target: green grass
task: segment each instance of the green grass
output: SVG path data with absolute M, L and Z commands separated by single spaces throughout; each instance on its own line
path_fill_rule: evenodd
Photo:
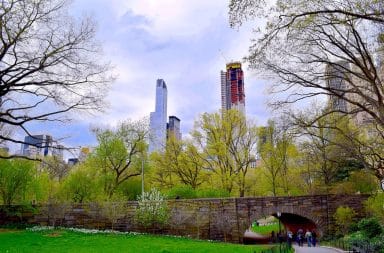
M 278 223 L 272 223 L 274 224 L 259 226 L 252 226 L 251 229 L 254 232 L 259 234 L 266 235 L 270 236 L 272 231 L 276 232 L 275 233 L 275 234 L 279 231 L 279 227 Z M 282 228 L 283 230 L 283 227 Z
M 133 235 L 129 234 L 125 235 L 107 234 L 85 234 L 66 230 L 42 231 L 37 232 L 22 230 L 2 230 L 0 233 L 0 252 L 36 252 L 40 253 L 49 252 L 73 252 L 77 253 L 86 252 L 123 252 L 146 253 L 156 252 L 165 253 L 185 253 L 189 252 L 193 253 L 218 252 L 222 253 L 243 252 L 251 253 L 260 251 L 269 247 L 267 246 L 242 245 L 195 240 L 184 238 L 150 235 Z

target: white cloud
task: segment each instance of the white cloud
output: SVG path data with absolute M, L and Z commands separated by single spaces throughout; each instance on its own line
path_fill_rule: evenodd
M 103 44 L 106 59 L 110 60 L 114 66 L 117 79 L 106 99 L 111 106 L 106 113 L 92 117 L 83 117 L 73 126 L 73 140 L 65 140 L 76 145 L 83 145 L 94 140 L 88 129 L 90 124 L 114 125 L 119 122 L 129 118 L 136 119 L 149 116 L 150 112 L 154 110 L 155 100 L 155 89 L 156 79 L 162 78 L 166 81 L 168 88 L 168 115 L 176 115 L 181 119 L 183 135 L 187 136 L 193 125 L 194 120 L 202 113 L 220 110 L 220 70 L 224 69 L 227 60 L 241 60 L 247 53 L 250 42 L 251 33 L 249 27 L 242 27 L 237 31 L 229 28 L 227 12 L 227 1 L 219 0 L 160 0 L 76 0 L 73 6 L 73 14 L 88 12 L 98 23 L 98 38 Z M 264 118 L 268 115 L 265 108 L 263 91 L 253 73 L 244 66 L 246 95 L 246 108 L 248 115 Z M 70 131 L 70 126 L 66 126 L 66 133 Z
M 135 0 L 131 1 L 119 0 L 113 0 L 112 3 L 116 12 L 119 16 L 124 15 L 124 10 L 132 10 L 137 15 L 141 15 L 146 17 L 150 20 L 152 25 L 146 27 L 151 34 L 160 37 L 169 37 L 190 36 L 197 35 L 202 30 L 209 25 L 213 15 L 219 10 L 227 12 L 225 1 L 219 0 L 212 0 L 208 1 L 204 0 L 196 0 L 192 1 L 188 0 Z

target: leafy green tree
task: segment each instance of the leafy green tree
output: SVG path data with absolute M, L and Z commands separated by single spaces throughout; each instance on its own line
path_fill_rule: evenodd
M 347 179 L 336 184 L 332 187 L 331 193 L 342 194 L 348 193 L 353 194 L 357 193 L 370 194 L 377 192 L 378 188 L 377 178 L 369 171 L 362 170 L 360 171 L 353 171 Z
M 80 166 L 72 170 L 62 183 L 61 188 L 61 192 L 65 197 L 65 199 L 69 200 L 75 203 L 81 203 L 94 200 L 96 199 L 96 194 L 95 190 L 97 187 L 96 181 L 92 171 L 88 169 L 83 165 Z
M 340 206 L 342 207 L 338 207 L 334 215 L 335 221 L 338 227 L 339 231 L 342 235 L 344 235 L 348 233 L 350 227 L 354 221 L 355 215 L 356 217 L 356 213 L 354 210 L 347 206 Z
M 142 184 L 141 178 L 135 177 L 137 178 L 132 178 L 124 182 L 119 186 L 117 190 L 119 195 L 124 197 L 125 200 L 129 201 L 133 200 L 137 200 L 138 196 L 140 196 L 142 193 Z
M 166 194 L 169 199 L 181 198 L 184 199 L 192 199 L 197 197 L 197 194 L 195 189 L 188 185 L 183 185 L 179 186 L 176 186 L 170 189 Z
M 384 225 L 384 194 L 383 192 L 379 192 L 369 197 L 365 204 L 366 205 L 366 209 L 368 213 L 375 217 Z
M 218 178 L 222 188 L 231 193 L 237 184 L 239 191 L 239 196 L 243 197 L 245 193 L 245 179 L 256 153 L 257 135 L 255 124 L 251 121 L 247 121 L 242 113 L 236 110 L 229 110 L 219 113 L 204 113 L 195 123 L 195 127 L 192 133 L 193 141 L 197 149 L 201 151 L 199 153 L 205 164 L 205 168 L 211 172 Z
M 69 173 L 70 169 L 70 166 L 63 160 L 59 158 L 61 157 L 55 156 L 48 156 L 43 158 L 43 160 L 40 165 L 41 166 L 43 170 L 47 171 L 52 179 L 56 179 L 60 181 Z
M 24 196 L 25 196 L 27 189 L 29 185 L 33 180 L 34 170 L 34 162 L 21 159 L 16 159 L 0 159 L 0 193 L 2 200 L 5 205 L 10 205 L 18 201 L 25 200 Z
M 268 126 L 259 128 L 258 133 L 259 138 L 258 149 L 259 155 L 261 159 L 264 170 L 264 176 L 268 179 L 269 183 L 273 196 L 276 196 L 278 188 L 283 188 L 286 194 L 289 193 L 289 172 L 288 174 L 289 161 L 293 155 L 292 153 L 295 148 L 292 139 L 289 135 L 285 129 L 278 129 L 274 121 L 269 121 Z
M 140 120 L 138 121 L 127 121 L 120 124 L 118 126 L 115 130 L 110 130 L 94 129 L 97 136 L 98 144 L 90 159 L 94 166 L 97 170 L 100 177 L 103 182 L 103 189 L 108 198 L 111 198 L 121 184 L 131 178 L 141 174 L 141 161 L 145 158 L 147 145 L 145 141 L 148 134 L 148 128 L 146 120 Z
M 152 152 L 149 157 L 150 157 L 150 170 L 146 177 L 151 183 L 152 184 L 161 189 L 168 189 L 172 188 L 175 184 L 172 171 L 169 167 L 168 164 L 168 160 L 163 154 L 156 152 Z
M 296 130 L 302 137 L 300 144 L 300 150 L 302 154 L 302 158 L 307 164 L 308 170 L 303 173 L 315 182 L 317 192 L 327 192 L 337 183 L 348 180 L 353 171 L 361 171 L 364 167 L 363 162 L 357 154 L 361 145 L 359 129 L 353 123 L 349 118 L 341 114 L 331 112 L 327 115 L 323 116 L 328 109 L 327 107 L 325 108 L 313 106 L 311 110 L 307 112 L 300 112 L 292 115 Z
M 160 186 L 169 188 L 179 184 L 189 186 L 195 189 L 202 184 L 206 180 L 206 176 L 204 172 L 204 161 L 200 153 L 191 141 L 184 141 L 178 140 L 172 135 L 170 135 L 167 141 L 164 153 L 152 155 L 154 166 L 156 171 L 152 174 L 155 182 L 159 183 Z

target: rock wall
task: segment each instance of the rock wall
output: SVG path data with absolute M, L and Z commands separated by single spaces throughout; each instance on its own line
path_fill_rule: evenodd
M 334 223 L 333 215 L 339 206 L 348 206 L 354 209 L 360 216 L 364 216 L 363 202 L 370 196 L 366 195 L 316 195 L 312 196 L 282 197 L 238 198 L 174 200 L 169 200 L 170 218 L 167 226 L 146 229 L 138 224 L 135 213 L 137 202 L 126 202 L 123 215 L 115 215 L 116 220 L 113 224 L 113 229 L 124 231 L 129 231 L 157 233 L 188 236 L 193 238 L 206 239 L 242 243 L 245 230 L 249 227 L 252 221 L 272 215 L 277 216 L 277 212 L 281 213 L 280 219 L 283 223 L 296 222 L 283 217 L 292 217 L 291 214 L 308 219 L 315 224 L 318 231 L 322 234 L 332 233 Z M 12 222 L 25 222 L 31 224 L 64 226 L 103 229 L 112 229 L 112 223 L 104 214 L 99 204 L 93 203 L 88 204 L 66 205 L 44 205 L 35 207 L 35 213 L 30 210 L 23 210 L 22 206 L 0 207 L 0 224 Z M 110 208 L 113 212 L 116 208 Z M 11 212 L 5 210 L 10 208 Z

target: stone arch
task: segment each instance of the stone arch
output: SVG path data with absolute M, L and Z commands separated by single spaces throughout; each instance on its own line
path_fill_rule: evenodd
M 255 213 L 250 216 L 250 224 L 247 225 L 247 229 L 243 233 L 243 243 L 267 243 L 271 241 L 271 235 L 264 235 L 264 236 L 253 233 L 249 230 L 253 221 L 268 217 L 273 216 L 281 222 L 281 231 L 284 237 L 287 231 L 291 231 L 295 236 L 300 228 L 304 232 L 307 230 L 311 231 L 315 231 L 320 237 L 323 233 L 323 228 L 315 221 L 307 217 L 307 215 L 300 215 L 292 213 L 286 212 L 279 212 L 279 217 L 277 212 L 273 212 L 268 214 L 266 212 L 262 215 Z M 274 231 L 276 236 L 279 231 Z M 239 231 L 240 233 L 243 231 Z

